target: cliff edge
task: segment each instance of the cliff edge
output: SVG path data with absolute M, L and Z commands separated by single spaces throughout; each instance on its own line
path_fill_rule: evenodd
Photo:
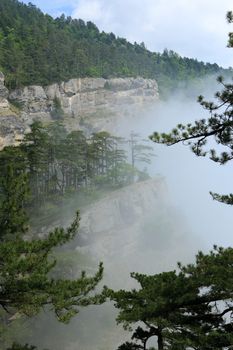
M 56 120 L 62 121 L 68 130 L 82 129 L 91 132 L 103 130 L 112 130 L 119 119 L 135 114 L 139 110 L 157 102 L 159 97 L 157 81 L 151 79 L 135 78 L 115 78 L 111 79 L 97 78 L 86 78 L 72 79 L 66 82 L 53 84 L 45 87 L 33 85 L 25 87 L 9 92 L 4 85 L 4 75 L 0 72 L 0 135 L 1 139 L 0 148 L 7 144 L 15 143 L 16 138 L 24 134 L 25 131 L 34 120 L 39 120 L 46 123 Z

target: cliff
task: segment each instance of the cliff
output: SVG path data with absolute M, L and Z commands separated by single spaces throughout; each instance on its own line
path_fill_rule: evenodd
M 8 89 L 4 86 L 4 76 L 0 71 L 0 150 L 5 146 L 15 144 L 20 140 L 21 140 L 26 130 L 26 125 L 22 119 L 21 119 L 19 114 L 19 110 L 9 103 L 9 93 Z
M 26 130 L 31 123 L 35 120 L 40 120 L 47 123 L 55 119 L 62 119 L 67 129 L 72 130 L 80 128 L 88 131 L 112 130 L 119 119 L 133 114 L 140 109 L 156 102 L 159 98 L 157 82 L 154 80 L 139 78 L 116 78 L 112 79 L 94 78 L 72 79 L 66 82 L 54 84 L 45 87 L 39 86 L 29 86 L 9 92 L 4 85 L 4 77 L 1 72 L 0 79 L 0 147 L 5 144 L 14 143 Z M 62 117 L 56 114 L 57 103 L 62 113 Z
M 139 271 L 147 273 L 153 273 L 173 268 L 178 260 L 182 257 L 182 261 L 190 256 L 190 251 L 195 251 L 190 234 L 186 236 L 186 228 L 184 223 L 177 211 L 171 204 L 171 202 L 164 177 L 156 177 L 156 178 L 136 183 L 126 187 L 110 193 L 105 197 L 89 206 L 81 212 L 81 223 L 77 242 L 81 241 L 81 248 L 77 244 L 77 249 L 81 251 L 86 251 L 98 261 L 104 261 L 106 282 L 114 285 L 115 289 L 125 287 L 127 283 L 131 283 L 129 276 L 130 272 L 135 271 Z M 122 273 L 117 277 L 112 273 L 117 269 Z
M 126 289 L 136 287 L 134 280 L 130 276 L 130 272 L 135 271 L 143 273 L 152 274 L 167 270 L 174 269 L 177 261 L 189 261 L 197 249 L 196 241 L 185 224 L 183 219 L 171 205 L 165 180 L 160 177 L 137 183 L 110 193 L 100 200 L 85 208 L 81 213 L 81 220 L 79 232 L 76 239 L 71 246 L 78 251 L 79 256 L 85 257 L 92 261 L 92 264 L 76 265 L 77 270 L 83 269 L 93 274 L 99 261 L 104 261 L 104 279 L 103 283 L 116 290 L 121 288 Z M 96 307 L 89 308 L 73 322 L 74 343 L 70 345 L 70 350 L 116 349 L 124 340 L 128 340 L 129 336 L 121 328 L 117 328 L 115 323 L 116 311 L 111 304 L 107 303 L 100 308 Z M 58 334 L 56 327 L 52 326 L 54 334 Z M 39 344 L 43 348 L 49 344 Z

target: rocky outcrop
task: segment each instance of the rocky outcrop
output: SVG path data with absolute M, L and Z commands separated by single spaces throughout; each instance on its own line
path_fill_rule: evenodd
M 26 129 L 24 121 L 20 118 L 19 111 L 14 106 L 10 104 L 8 99 L 9 97 L 9 93 L 8 89 L 4 86 L 4 76 L 0 71 L 0 150 L 4 147 L 12 144 L 17 145 L 20 141 L 24 134 Z
M 27 113 L 29 118 L 33 119 L 40 116 L 44 119 L 45 115 L 48 118 L 53 107 L 54 99 L 58 98 L 65 113 L 69 117 L 84 117 L 101 109 L 115 110 L 120 108 L 120 106 L 148 103 L 153 102 L 158 99 L 158 89 L 156 81 L 152 80 L 148 80 L 141 78 L 117 78 L 113 79 L 93 78 L 85 78 L 83 79 L 72 79 L 67 82 L 59 84 L 54 84 L 46 87 L 36 86 L 31 86 L 11 92 L 10 99 L 15 100 L 23 105 L 23 111 Z
M 81 221 L 76 243 L 76 248 L 80 256 L 84 256 L 94 259 L 92 276 L 99 261 L 104 261 L 104 278 L 103 283 L 116 290 L 135 288 L 139 287 L 130 276 L 130 272 L 153 274 L 169 270 L 174 270 L 177 261 L 190 262 L 191 258 L 197 250 L 196 239 L 185 226 L 184 221 L 171 205 L 165 181 L 160 177 L 137 183 L 115 191 L 85 209 L 81 214 Z M 77 319 L 74 327 L 77 341 L 70 349 L 90 350 L 103 349 L 116 349 L 124 341 L 129 340 L 129 335 L 116 326 L 115 321 L 116 313 L 110 305 L 103 305 L 97 313 L 95 309 L 85 313 L 85 325 L 88 324 L 88 332 L 82 325 L 82 319 Z M 88 271 L 85 265 L 79 268 Z M 90 334 L 96 335 L 90 338 Z
M 40 120 L 44 123 L 60 117 L 56 113 L 56 103 L 63 111 L 62 119 L 68 131 L 80 128 L 91 132 L 105 129 L 109 131 L 114 129 L 114 125 L 119 122 L 119 118 L 124 118 L 130 114 L 132 115 L 141 108 L 156 102 L 158 99 L 158 87 L 156 81 L 148 79 L 139 78 L 116 78 L 112 79 L 94 78 L 72 79 L 66 82 L 53 84 L 45 87 L 33 85 L 29 86 L 9 92 L 4 85 L 4 76 L 0 72 L 0 137 L 3 139 L 2 144 L 14 143 L 16 138 L 22 137 L 25 131 L 34 120 Z M 9 124 L 11 130 L 4 127 Z
M 107 284 L 111 284 L 116 288 L 121 288 L 132 282 L 129 278 L 130 272 L 135 271 L 140 271 L 146 273 L 154 273 L 172 268 L 176 265 L 176 261 L 182 257 L 182 261 L 189 259 L 190 251 L 195 252 L 195 247 L 193 244 L 191 234 L 187 235 L 186 227 L 176 210 L 171 206 L 168 192 L 164 178 L 159 177 L 136 183 L 111 193 L 104 198 L 86 208 L 81 214 L 81 221 L 78 239 L 79 244 L 76 248 L 82 252 L 86 252 L 88 256 L 95 257 L 96 262 L 103 261 L 105 266 L 105 276 Z M 113 270 L 121 271 L 121 275 L 115 276 Z
M 88 207 L 88 208 L 82 215 L 81 227 L 83 233 L 86 237 L 94 231 L 97 237 L 104 233 L 111 235 L 112 230 L 120 230 L 125 227 L 132 226 L 136 224 L 146 216 L 151 214 L 151 212 L 158 212 L 158 207 L 162 208 L 166 197 L 166 187 L 163 178 L 156 178 L 156 179 L 139 182 L 115 191 L 96 203 Z M 101 257 L 106 254 L 100 253 Z
M 0 110 L 9 108 L 9 104 L 7 99 L 9 94 L 9 92 L 7 88 L 5 87 L 4 82 L 4 77 L 3 73 L 0 72 Z
M 1 109 L 0 111 L 0 150 L 7 146 L 12 145 L 16 145 L 16 146 L 20 143 L 23 138 L 26 131 L 27 130 L 24 123 L 20 119 L 19 117 L 10 110 L 7 113 L 7 115 L 1 115 Z

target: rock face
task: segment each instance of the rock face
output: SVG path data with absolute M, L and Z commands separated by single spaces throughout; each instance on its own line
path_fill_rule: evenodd
M 130 272 L 152 274 L 175 269 L 177 261 L 188 262 L 197 250 L 196 238 L 191 235 L 182 218 L 171 205 L 165 179 L 157 178 L 137 183 L 114 192 L 87 208 L 81 215 L 81 222 L 79 234 L 83 239 L 82 246 L 76 248 L 80 253 L 84 252 L 95 259 L 95 268 L 100 260 L 104 262 L 104 283 L 115 290 L 137 288 L 138 286 L 130 276 Z M 70 349 L 75 350 L 116 349 L 124 341 L 130 341 L 130 336 L 122 331 L 121 327 L 117 329 L 115 324 L 116 310 L 108 305 L 98 310 L 98 317 L 95 310 L 90 310 L 86 316 L 85 321 L 88 326 L 88 333 L 82 326 L 81 322 L 76 324 L 75 331 L 80 330 L 77 339 L 83 338 L 81 343 L 75 344 Z M 88 334 L 95 334 L 92 340 Z
M 136 272 L 152 274 L 176 268 L 176 261 L 189 262 L 197 249 L 195 241 L 181 218 L 171 206 L 165 180 L 159 177 L 134 184 L 110 193 L 106 197 L 87 207 L 81 214 L 81 220 L 79 232 L 73 246 L 80 254 L 93 259 L 93 274 L 100 260 L 104 262 L 104 284 L 115 290 L 137 288 L 133 280 L 130 276 L 130 272 Z M 122 342 L 130 339 L 129 334 L 123 332 L 121 327 L 117 328 L 115 322 L 116 310 L 108 303 L 99 308 L 95 307 L 89 308 L 73 322 L 73 330 L 69 337 L 74 339 L 74 343 L 70 345 L 70 350 L 76 350 L 117 349 Z M 52 339 L 59 334 L 55 327 L 50 327 L 54 333 Z M 52 344 L 38 344 L 42 348 L 46 346 L 52 348 Z M 86 266 L 77 266 L 77 268 L 87 270 Z
M 108 283 L 114 284 L 115 289 L 125 287 L 131 271 L 139 271 L 147 273 L 154 273 L 176 265 L 176 261 L 182 256 L 182 262 L 195 248 L 190 242 L 190 235 L 186 235 L 186 228 L 175 209 L 171 206 L 165 180 L 161 176 L 156 178 L 136 183 L 111 193 L 104 198 L 88 207 L 84 212 L 81 212 L 81 223 L 78 238 L 82 242 L 81 247 L 76 248 L 81 250 L 86 249 L 90 255 L 95 257 L 97 261 L 104 261 L 105 269 L 105 275 Z M 112 277 L 115 269 L 122 271 L 120 275 Z
M 4 82 L 4 77 L 3 73 L 0 72 L 0 110 L 1 116 L 5 111 L 5 115 L 9 109 L 10 108 L 9 103 L 7 99 L 9 95 L 9 92 L 7 88 L 5 87 Z
M 15 144 L 19 142 L 23 135 L 25 131 L 25 123 L 21 119 L 17 113 L 17 110 L 13 108 L 13 106 L 8 102 L 9 93 L 8 89 L 4 86 L 4 76 L 0 71 L 0 150 L 5 146 Z
M 43 122 L 49 122 L 56 118 L 56 110 L 55 103 L 59 104 L 64 113 L 63 122 L 68 130 L 82 129 L 90 132 L 104 130 L 113 130 L 115 125 L 118 121 L 131 113 L 132 115 L 141 108 L 155 103 L 159 98 L 157 82 L 154 80 L 139 78 L 116 78 L 112 79 L 94 78 L 72 79 L 66 82 L 53 84 L 45 87 L 39 86 L 29 86 L 9 92 L 4 84 L 4 75 L 0 72 L 0 147 L 17 142 L 16 139 L 22 137 L 25 131 L 34 120 L 40 120 Z
M 146 228 L 147 224 L 154 216 L 165 215 L 166 206 L 165 201 L 167 191 L 165 183 L 161 177 L 156 179 L 149 180 L 133 184 L 110 194 L 105 198 L 90 206 L 81 214 L 81 222 L 79 234 L 83 246 L 77 249 L 87 249 L 89 254 L 95 257 L 96 261 L 104 261 L 105 269 L 106 283 L 114 283 L 115 288 L 123 288 L 127 282 L 131 282 L 129 278 L 130 273 L 138 262 L 138 256 L 141 250 L 140 246 L 144 239 L 150 239 L 142 236 L 149 234 Z M 115 269 L 123 272 L 112 280 L 111 277 Z M 157 237 L 154 237 L 150 245 L 152 246 Z M 145 268 L 145 264 L 141 264 L 141 267 Z
M 23 105 L 23 111 L 28 114 L 28 118 L 32 120 L 39 117 L 44 118 L 49 118 L 53 107 L 54 99 L 58 98 L 65 113 L 69 117 L 84 117 L 93 113 L 99 110 L 113 110 L 120 109 L 120 106 L 148 103 L 153 102 L 158 99 L 158 87 L 156 81 L 152 80 L 148 80 L 141 78 L 128 78 L 124 79 L 120 78 L 111 79 L 95 78 L 86 78 L 82 79 L 72 79 L 67 82 L 59 84 L 54 84 L 46 87 L 36 86 L 31 86 L 16 90 L 10 93 L 10 99 L 17 101 Z

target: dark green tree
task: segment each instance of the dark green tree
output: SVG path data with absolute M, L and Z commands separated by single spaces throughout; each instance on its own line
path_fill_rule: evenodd
M 119 350 L 146 349 L 148 341 L 151 337 L 156 336 L 159 350 L 168 349 L 176 350 L 197 349 L 207 350 L 216 349 L 231 349 L 233 342 L 232 332 L 233 328 L 232 318 L 233 314 L 233 289 L 232 270 L 233 248 L 221 248 L 216 247 L 208 254 L 198 253 L 196 257 L 196 263 L 185 266 L 178 264 L 178 271 L 165 272 L 152 276 L 133 273 L 132 277 L 139 283 L 140 287 L 131 291 L 121 290 L 117 292 L 111 291 L 107 293 L 120 311 L 117 320 L 127 328 L 134 325 L 134 331 L 132 337 L 132 342 L 128 342 L 119 347 Z M 206 120 L 199 120 L 192 124 L 184 125 L 180 124 L 169 133 L 161 134 L 156 132 L 150 137 L 153 141 L 169 145 L 184 142 L 191 146 L 193 152 L 200 157 L 208 154 L 213 161 L 223 164 L 233 159 L 233 85 L 224 83 L 223 78 L 217 79 L 223 86 L 223 91 L 216 94 L 219 103 L 208 102 L 199 96 L 200 104 L 209 111 L 210 117 Z M 217 154 L 215 149 L 205 150 L 207 140 L 213 137 L 217 144 L 226 148 L 226 151 Z M 222 196 L 212 193 L 213 198 L 228 204 L 233 204 L 233 194 Z M 233 47 L 232 34 L 229 34 L 229 46 Z M 232 12 L 227 14 L 228 21 L 233 22 Z
M 96 301 L 97 303 L 98 297 L 88 297 L 89 292 L 93 290 L 102 277 L 102 264 L 97 274 L 93 277 L 88 277 L 83 273 L 80 279 L 73 281 L 56 278 L 52 278 L 49 273 L 56 264 L 56 260 L 51 257 L 52 250 L 73 238 L 77 229 L 79 220 L 78 214 L 75 220 L 70 227 L 66 229 L 58 228 L 48 234 L 45 239 L 24 240 L 19 238 L 13 241 L 5 241 L 1 243 L 0 250 L 1 264 L 0 273 L 1 279 L 0 306 L 8 311 L 18 312 L 30 316 L 37 314 L 41 308 L 47 305 L 55 312 L 59 320 L 66 322 L 78 312 L 76 306 L 84 306 Z
M 22 166 L 21 153 L 18 147 L 12 159 L 13 147 L 3 151 L 2 161 L 8 159 L 8 163 L 2 162 L 1 169 L 4 173 L 6 180 L 1 182 L 1 194 L 3 198 L 1 203 L 0 220 L 1 243 L 0 246 L 0 312 L 1 310 L 0 338 L 3 338 L 4 326 L 4 322 L 6 326 L 13 320 L 26 316 L 30 317 L 39 313 L 42 308 L 50 310 L 54 312 L 58 320 L 62 322 L 68 322 L 70 318 L 77 314 L 79 307 L 101 303 L 104 299 L 102 295 L 93 292 L 103 275 L 103 267 L 101 263 L 98 270 L 93 277 L 87 276 L 84 271 L 79 278 L 73 280 L 61 278 L 52 272 L 57 260 L 53 257 L 55 248 L 63 245 L 72 239 L 76 234 L 79 224 L 79 215 L 78 212 L 75 219 L 68 228 L 57 228 L 50 232 L 43 238 L 31 237 L 27 217 L 25 210 L 26 195 L 28 190 L 28 174 Z
M 109 291 L 110 298 L 116 302 L 116 306 L 120 311 L 117 319 L 126 327 L 133 324 L 138 325 L 135 329 L 132 338 L 133 342 L 127 342 L 118 349 L 146 349 L 148 340 L 153 336 L 157 336 L 158 342 L 158 349 L 171 349 L 175 350 L 196 349 L 231 349 L 233 342 L 232 332 L 233 326 L 232 320 L 233 312 L 233 291 L 232 268 L 233 248 L 215 248 L 208 254 L 198 253 L 196 257 L 196 263 L 185 266 L 178 264 L 179 271 L 166 272 L 152 276 L 132 273 L 132 277 L 139 281 L 140 287 L 131 291 L 122 290 L 117 292 Z M 200 157 L 208 154 L 213 161 L 223 164 L 233 159 L 233 139 L 232 135 L 233 119 L 233 85 L 224 83 L 223 78 L 217 79 L 223 86 L 223 91 L 216 94 L 219 103 L 208 102 L 199 96 L 199 103 L 210 112 L 210 118 L 206 120 L 199 120 L 192 124 L 184 125 L 180 124 L 169 133 L 155 133 L 150 137 L 155 142 L 170 145 L 183 142 L 191 146 L 193 152 Z M 226 151 L 217 154 L 215 149 L 206 150 L 205 147 L 209 138 L 213 137 L 217 144 L 226 148 Z M 213 198 L 228 204 L 233 204 L 233 194 L 222 196 L 212 193 Z M 233 22 L 232 12 L 227 14 L 228 21 Z M 229 46 L 233 47 L 231 32 L 229 38 Z
M 196 257 L 196 263 L 185 266 L 178 264 L 178 271 L 165 272 L 151 276 L 135 273 L 130 274 L 139 284 L 139 288 L 128 291 L 122 290 L 115 292 L 107 289 L 107 294 L 114 302 L 119 311 L 117 321 L 127 329 L 134 328 L 132 342 L 128 342 L 120 346 L 118 350 L 148 349 L 148 340 L 156 335 L 158 350 L 169 349 L 175 350 L 198 349 L 206 350 L 217 349 L 231 349 L 233 338 L 232 332 L 233 326 L 232 320 L 233 312 L 233 291 L 232 268 L 233 248 L 224 249 L 215 247 L 209 254 L 198 253 Z
M 0 169 L 1 173 L 0 180 L 0 228 L 1 228 L 0 235 L 0 241 L 16 239 L 19 234 L 21 235 L 26 233 L 28 229 L 27 216 L 25 208 L 29 193 L 28 177 L 26 173 L 27 165 L 27 161 L 24 153 L 19 148 L 9 147 L 0 153 Z
M 102 131 L 103 132 L 94 133 L 91 137 L 89 141 L 88 154 L 89 162 L 89 172 L 91 177 L 93 181 L 96 186 L 101 185 L 113 186 L 119 184 L 119 175 L 118 171 L 120 166 L 125 163 L 126 156 L 125 151 L 119 147 L 121 142 L 121 138 L 115 137 L 109 134 L 108 132 Z
M 54 19 L 50 16 L 41 12 L 37 7 L 31 4 L 27 5 L 16 0 L 0 0 L 0 69 L 5 73 L 7 85 L 11 90 L 17 87 L 34 84 L 47 85 L 51 83 L 65 81 L 74 78 L 90 76 L 95 77 L 109 77 L 142 76 L 146 78 L 153 78 L 158 81 L 162 94 L 166 95 L 181 84 L 186 87 L 193 78 L 198 79 L 211 74 L 223 74 L 229 72 L 215 64 L 205 64 L 189 58 L 183 58 L 172 51 L 165 50 L 163 54 L 148 51 L 144 44 L 130 43 L 126 39 L 117 37 L 112 33 L 100 32 L 94 23 L 73 19 L 64 15 Z M 51 114 L 56 118 L 63 115 L 62 110 L 55 104 Z

